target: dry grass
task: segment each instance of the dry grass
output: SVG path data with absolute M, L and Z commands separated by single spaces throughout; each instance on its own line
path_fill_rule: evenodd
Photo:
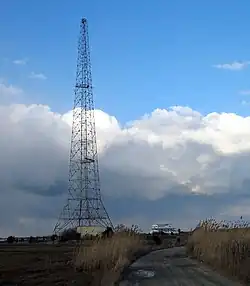
M 250 229 L 247 223 L 241 221 L 230 223 L 226 223 L 225 221 L 219 222 L 210 219 L 202 223 L 200 228 L 196 229 L 189 238 L 187 248 L 189 254 L 198 259 L 225 273 L 238 278 L 242 281 L 249 283 L 250 281 Z
M 94 242 L 92 246 L 88 247 L 80 246 L 76 254 L 75 261 L 75 265 L 78 270 L 82 271 L 91 276 L 91 285 L 102 285 L 109 286 L 114 285 L 119 278 L 121 274 L 124 269 L 138 254 L 138 252 L 145 252 L 148 250 L 148 246 L 144 244 L 144 242 L 138 234 L 131 232 L 127 231 L 125 232 L 119 232 L 114 234 L 112 238 L 100 239 Z

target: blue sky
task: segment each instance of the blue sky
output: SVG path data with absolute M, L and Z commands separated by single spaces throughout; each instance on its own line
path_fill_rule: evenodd
M 250 89 L 249 77 L 250 73 L 249 69 L 235 70 L 218 69 L 212 66 L 218 64 L 230 64 L 234 61 L 249 61 L 250 38 L 247 36 L 250 23 L 249 13 L 250 5 L 249 1 L 211 1 L 207 2 L 195 0 L 157 1 L 92 1 L 48 1 L 20 1 L 8 0 L 1 4 L 0 33 L 0 76 L 25 90 L 27 103 L 46 103 L 55 111 L 64 112 L 70 109 L 72 105 L 76 63 L 76 50 L 80 19 L 85 16 L 89 22 L 89 27 L 95 98 L 97 107 L 115 116 L 122 122 L 134 119 L 157 108 L 166 108 L 173 105 L 187 105 L 203 113 L 214 111 L 234 112 L 247 116 L 249 107 L 241 104 L 242 99 L 247 101 L 247 96 L 240 95 L 238 91 Z M 27 76 L 32 72 L 46 74 L 47 80 L 32 80 Z M 26 66 L 12 64 L 13 60 L 28 58 Z

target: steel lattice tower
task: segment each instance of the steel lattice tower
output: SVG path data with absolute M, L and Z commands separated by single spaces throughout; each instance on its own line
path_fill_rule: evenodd
M 86 19 L 81 19 L 80 34 L 78 45 L 78 53 L 74 104 L 73 109 L 73 118 L 71 140 L 69 173 L 68 200 L 61 213 L 58 221 L 54 229 L 54 233 L 59 233 L 65 229 L 74 228 L 80 226 L 108 226 L 113 227 L 112 223 L 101 199 L 97 149 L 94 110 L 90 54 L 88 34 L 88 27 Z

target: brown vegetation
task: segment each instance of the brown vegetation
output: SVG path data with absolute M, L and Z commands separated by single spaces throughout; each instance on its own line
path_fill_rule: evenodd
M 113 285 L 119 278 L 121 274 L 124 269 L 136 256 L 146 252 L 149 250 L 149 246 L 146 244 L 144 242 L 137 233 L 129 231 L 124 231 L 115 233 L 111 238 L 101 239 L 103 238 L 97 240 L 89 247 L 80 246 L 76 254 L 75 261 L 75 266 L 77 270 L 89 275 L 91 283 L 90 285 Z
M 193 233 L 189 238 L 187 245 L 187 249 L 190 255 L 208 264 L 214 268 L 219 269 L 224 273 L 237 278 L 246 283 L 250 283 L 250 272 L 249 268 L 250 262 L 250 229 L 247 223 L 240 221 L 233 223 L 217 222 L 214 220 L 207 220 L 197 229 Z

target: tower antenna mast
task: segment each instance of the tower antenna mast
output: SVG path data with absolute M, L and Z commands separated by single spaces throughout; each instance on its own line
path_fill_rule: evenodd
M 113 227 L 112 223 L 101 198 L 98 159 L 95 124 L 91 66 L 87 19 L 82 18 L 80 28 L 80 35 L 78 45 L 77 70 L 76 75 L 75 96 L 73 108 L 73 118 L 71 140 L 69 171 L 68 200 L 61 213 L 58 221 L 54 228 L 54 233 L 60 233 L 64 230 L 84 226 L 94 226 Z

